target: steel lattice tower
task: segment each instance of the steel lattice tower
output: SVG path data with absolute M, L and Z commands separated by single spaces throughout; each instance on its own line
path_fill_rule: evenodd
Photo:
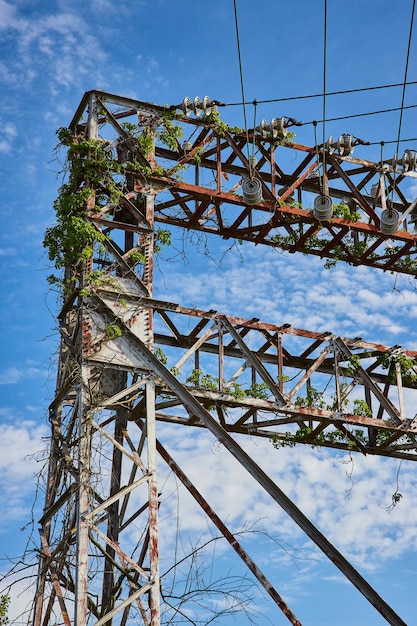
M 416 176 L 414 155 L 408 151 L 401 162 L 373 163 L 351 156 L 353 144 L 348 135 L 317 149 L 291 143 L 286 136 L 287 120 L 277 120 L 246 132 L 226 127 L 207 98 L 167 108 L 93 90 L 84 96 L 67 131 L 60 138 L 69 148 L 69 181 L 62 194 L 73 203 L 66 216 L 61 212 L 60 231 L 50 229 L 48 242 L 58 246 L 61 266 L 65 266 L 62 308 L 58 316 L 61 338 L 56 394 L 50 406 L 51 444 L 44 513 L 40 521 L 41 550 L 33 626 L 47 626 L 57 623 L 77 626 L 134 623 L 155 626 L 160 625 L 157 456 L 169 465 L 292 624 L 301 624 L 241 545 L 157 439 L 157 421 L 208 429 L 392 625 L 405 623 L 236 442 L 234 433 L 355 451 L 416 461 L 416 421 L 406 414 L 404 394 L 415 390 L 417 353 L 401 348 L 280 325 L 193 309 L 153 298 L 153 255 L 169 225 L 315 255 L 325 258 L 415 275 L 417 267 L 417 236 L 407 230 L 415 208 L 406 201 L 403 185 Z M 336 390 L 332 407 L 321 408 L 307 401 L 309 388 L 325 388 L 331 379 Z M 323 215 L 328 197 L 339 200 L 344 213 Z M 300 155 L 295 168 L 288 171 L 285 159 L 288 148 Z M 317 195 L 316 212 L 302 208 L 307 194 Z M 283 385 L 287 372 L 301 370 L 288 391 Z M 361 399 L 349 413 L 345 404 L 353 390 Z M 212 173 L 216 186 L 199 183 L 203 170 Z M 203 380 L 207 360 L 215 364 L 216 376 Z M 180 370 L 190 363 L 195 377 L 182 380 Z M 177 127 L 185 129 L 191 140 L 179 143 Z M 257 164 L 247 155 L 254 145 L 261 156 Z M 307 389 L 306 402 L 296 401 L 300 390 Z M 364 186 L 373 184 L 375 193 L 366 195 Z M 132 549 L 132 527 L 139 538 Z

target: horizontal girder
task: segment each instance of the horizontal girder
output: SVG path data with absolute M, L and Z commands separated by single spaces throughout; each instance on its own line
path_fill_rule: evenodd
M 97 286 L 88 309 L 95 312 L 88 317 L 82 335 L 91 337 L 83 352 L 85 360 L 97 367 L 98 377 L 109 368 L 130 372 L 131 377 L 141 368 L 141 359 L 136 353 L 129 333 L 137 334 L 135 327 L 142 311 L 153 310 L 155 352 L 182 384 L 204 407 L 209 409 L 228 431 L 269 437 L 278 445 L 308 444 L 416 460 L 416 426 L 413 410 L 417 388 L 417 352 L 370 342 L 358 337 L 354 339 L 294 328 L 288 324 L 278 325 L 228 316 L 212 311 L 205 312 L 143 297 L 126 278 L 121 282 L 114 276 L 112 286 Z M 201 427 L 197 418 L 185 410 L 181 399 L 162 379 L 157 382 L 156 411 L 158 420 Z M 131 396 L 128 385 L 124 400 L 130 403 L 132 415 L 141 416 L 144 405 L 140 391 Z M 121 328 L 120 338 L 108 340 L 105 329 L 115 325 Z M 72 401 L 70 390 L 66 396 Z
M 121 172 L 127 181 L 120 188 L 142 194 L 155 193 L 155 220 L 165 224 L 270 246 L 325 258 L 329 266 L 341 260 L 353 265 L 365 265 L 379 269 L 414 275 L 417 268 L 417 237 L 414 231 L 414 205 L 406 198 L 412 193 L 411 184 L 417 176 L 417 172 L 407 164 L 391 160 L 380 163 L 338 154 L 322 146 L 309 147 L 287 141 L 285 137 L 270 137 L 254 129 L 230 128 L 213 115 L 204 119 L 185 117 L 175 106 L 167 108 L 94 91 L 101 114 L 101 137 L 113 147 L 118 165 L 116 176 L 119 181 Z M 109 231 L 123 228 L 123 220 L 116 221 L 113 202 L 91 212 L 91 218 Z M 320 221 L 315 218 L 312 208 L 315 199 L 324 194 L 334 199 L 333 217 Z M 381 214 L 386 206 L 398 212 L 399 219 L 396 230 L 389 235 L 381 231 Z M 261 187 L 261 197 L 248 205 L 241 183 L 247 177 L 258 180 Z M 167 118 L 186 136 L 191 135 L 186 147 L 177 139 L 167 142 L 164 127 Z M 71 124 L 74 134 L 82 137 L 86 125 L 81 119 L 84 110 L 82 105 Z M 154 157 L 144 153 L 140 138 L 149 134 L 155 140 Z M 127 131 L 125 122 L 132 124 Z M 254 166 L 253 153 L 258 161 Z

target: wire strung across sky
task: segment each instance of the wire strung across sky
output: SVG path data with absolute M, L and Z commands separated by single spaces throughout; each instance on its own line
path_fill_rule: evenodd
M 325 120 L 321 119 L 317 120 L 311 120 L 304 122 L 302 122 L 295 120 L 289 116 L 284 116 L 291 120 L 294 125 L 299 126 L 316 125 L 325 121 L 328 122 L 340 121 L 362 117 L 383 114 L 417 108 L 417 104 L 400 107 L 395 107 L 387 109 L 383 109 L 374 111 L 364 112 L 349 115 L 327 118 Z M 398 138 L 394 140 L 367 142 L 367 145 L 374 145 L 382 143 L 387 144 L 398 142 Z M 399 142 L 401 143 L 409 141 L 416 141 L 416 138 L 401 139 L 400 137 Z M 246 104 L 252 104 L 256 106 L 262 102 L 257 100 L 256 100 L 251 102 L 247 102 Z M 216 106 L 230 106 L 227 104 L 216 102 Z
M 284 116 L 288 119 L 291 119 L 294 125 L 299 126 L 316 125 L 320 123 L 329 122 L 340 121 L 362 117 L 401 111 L 417 108 L 417 104 L 404 106 L 358 113 L 347 115 L 323 119 L 305 121 L 305 122 L 293 120 L 290 116 Z M 382 143 L 386 144 L 395 143 L 398 141 L 401 143 L 409 141 L 416 141 L 416 138 L 399 139 L 383 141 Z M 268 101 L 255 100 L 251 102 L 249 101 L 245 104 L 252 104 L 255 106 Z M 380 144 L 381 141 L 367 142 L 368 145 L 373 145 Z M 232 105 L 216 102 L 217 106 L 234 106 L 234 104 Z M 274 101 L 290 100 L 293 98 L 285 98 L 287 99 L 276 100 Z M 311 96 L 312 97 L 323 97 L 323 93 L 316 96 Z M 416 83 L 407 83 L 410 84 L 417 84 L 417 80 Z M 327 93 L 327 96 L 332 94 Z M 305 97 L 311 97 L 309 96 L 302 96 Z
M 322 130 L 323 136 L 322 141 L 322 145 L 325 146 L 326 120 L 326 102 L 327 80 L 327 0 L 324 0 L 324 13 L 323 36 L 323 100 L 322 98 L 323 106 L 323 116 Z M 323 150 L 322 165 L 322 174 L 320 186 L 321 188 L 321 195 L 323 198 L 326 194 L 325 184 L 326 186 L 326 150 Z M 318 166 L 320 164 L 318 154 L 317 155 Z M 316 143 L 316 150 L 317 148 L 317 141 Z
M 389 113 L 417 108 L 417 104 L 410 105 L 357 113 L 349 115 L 340 116 L 323 119 L 297 122 L 296 125 L 300 126 L 328 122 L 340 121 L 344 120 Z M 295 100 L 311 98 L 324 98 L 324 93 L 318 93 L 316 94 L 306 95 L 273 99 L 265 100 L 254 99 L 253 101 L 248 101 L 236 103 L 224 103 L 218 102 L 217 106 L 225 107 L 232 106 L 252 105 L 257 106 L 260 104 L 291 101 Z M 404 87 L 404 82 L 395 84 L 387 85 L 332 92 L 327 92 L 326 97 L 330 96 L 380 89 L 384 89 L 392 87 Z M 406 85 L 416 85 L 417 81 L 411 81 L 406 83 Z M 408 139 L 400 139 L 400 142 L 409 141 Z M 384 143 L 392 143 L 392 141 L 387 141 Z M 381 142 L 372 142 L 376 144 Z
M 219 106 L 241 106 L 244 104 L 265 104 L 279 102 L 291 101 L 305 99 L 322 98 L 324 94 L 322 93 L 317 93 L 313 94 L 309 94 L 279 98 L 259 100 L 255 99 L 251 101 L 227 103 L 219 103 Z M 383 85 L 368 87 L 336 91 L 326 93 L 326 96 L 333 96 L 370 91 L 375 90 L 379 90 L 399 87 L 403 88 L 404 82 L 399 83 L 394 83 Z M 410 81 L 406 82 L 406 86 L 417 85 L 417 81 Z
M 413 0 L 411 14 L 410 25 L 407 49 L 404 75 L 402 91 L 401 104 L 399 119 L 398 133 L 397 138 L 395 157 L 396 159 L 398 154 L 401 134 L 405 97 L 409 63 L 413 29 L 414 17 L 415 10 L 416 0 Z M 396 168 L 394 168 L 394 174 L 391 192 L 391 200 L 393 201 L 395 190 L 396 181 L 396 177 L 397 173 Z M 390 216 L 392 211 L 392 202 L 389 208 Z M 381 147 L 381 154 L 382 152 L 382 145 Z
M 338 121 L 357 118 L 367 116 L 371 116 L 380 114 L 384 114 L 393 112 L 402 111 L 409 109 L 417 108 L 417 104 L 412 104 L 414 105 L 409 105 L 400 107 L 396 107 L 385 109 L 375 110 L 377 111 L 362 112 L 349 115 L 340 116 L 329 118 L 316 120 L 302 121 L 297 121 L 293 120 L 294 125 L 301 126 L 326 122 Z M 254 101 L 245 103 L 248 104 L 252 104 L 255 106 L 259 105 L 262 101 L 254 100 Z M 230 105 L 218 102 L 216 102 L 217 106 L 230 106 Z M 291 116 L 285 116 L 288 118 Z
M 284 116 L 290 119 L 293 125 L 300 126 L 312 125 L 316 128 L 319 123 L 323 124 L 323 143 L 324 145 L 325 126 L 326 122 L 333 122 L 400 111 L 399 133 L 396 140 L 366 142 L 366 145 L 382 145 L 396 143 L 398 153 L 399 143 L 417 141 L 415 138 L 400 139 L 403 112 L 408 109 L 417 108 L 417 104 L 404 106 L 405 90 L 407 86 L 417 85 L 417 81 L 407 81 L 408 63 L 409 59 L 414 15 L 416 0 L 413 0 L 407 53 L 405 74 L 403 82 L 359 88 L 327 92 L 326 85 L 326 56 L 327 34 L 327 0 L 324 0 L 324 38 L 323 61 L 324 65 L 323 72 L 323 91 L 319 93 L 260 100 L 256 99 L 246 100 L 245 95 L 238 23 L 237 2 L 233 0 L 234 8 L 236 34 L 242 99 L 240 102 L 224 103 L 216 101 L 216 105 L 222 107 L 243 106 L 245 129 L 248 135 L 248 130 L 246 110 L 246 105 L 253 105 L 256 113 L 257 105 L 317 98 L 323 98 L 323 119 L 302 122 L 295 120 L 290 116 Z M 402 87 L 402 97 L 401 106 L 329 118 L 326 117 L 326 97 L 380 90 L 389 89 Z
M 330 118 L 326 118 L 326 121 L 338 121 L 342 120 L 374 115 L 387 113 L 406 110 L 407 109 L 417 108 L 417 104 L 413 104 L 415 105 L 411 105 L 386 109 L 383 109 L 375 111 L 358 113 L 349 115 L 341 116 Z M 323 122 L 325 120 L 313 120 L 306 122 L 302 122 L 296 123 L 301 125 L 305 125 Z

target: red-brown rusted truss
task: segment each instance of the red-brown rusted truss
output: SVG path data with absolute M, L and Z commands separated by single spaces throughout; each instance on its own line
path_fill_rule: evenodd
M 416 444 L 417 420 L 413 418 L 417 383 L 417 352 L 371 343 L 359 338 L 353 339 L 293 328 L 288 323 L 280 326 L 259 321 L 236 318 L 212 311 L 204 312 L 138 296 L 134 299 L 114 278 L 115 288 L 99 287 L 95 289 L 95 324 L 102 329 L 97 341 L 92 342 L 85 358 L 91 353 L 102 363 L 129 367 L 126 354 L 120 346 L 121 360 L 117 361 L 109 342 L 103 343 L 103 329 L 111 323 L 123 324 L 124 334 L 129 331 L 129 320 L 120 302 L 137 316 L 141 309 L 152 308 L 154 312 L 154 341 L 156 352 L 183 387 L 211 412 L 227 431 L 263 437 L 272 437 L 277 446 L 299 443 L 359 451 L 364 454 L 373 454 L 417 460 Z M 182 399 L 159 380 L 156 401 L 157 420 L 195 426 L 204 426 L 196 416 L 184 410 Z M 136 394 L 138 401 L 129 418 L 140 415 L 145 402 Z M 104 311 L 98 323 L 98 310 Z M 120 338 L 120 344 L 126 343 L 127 351 L 128 341 Z
M 373 162 L 325 150 L 323 171 L 323 147 L 305 147 L 255 130 L 231 129 L 215 120 L 186 117 L 174 106 L 169 109 L 96 92 L 102 115 L 103 137 L 118 137 L 120 159 L 127 173 L 129 166 L 128 156 L 122 145 L 130 145 L 123 123 L 126 119 L 138 123 L 140 129 L 158 129 L 164 116 L 168 116 L 183 127 L 185 142 L 177 140 L 174 149 L 168 149 L 159 139 L 156 131 L 155 158 L 148 164 L 151 170 L 146 177 L 133 175 L 135 191 L 146 193 L 151 185 L 158 194 L 155 203 L 155 221 L 222 236 L 319 256 L 332 262 L 342 260 L 352 265 L 364 265 L 414 275 L 417 269 L 417 236 L 414 231 L 414 204 L 408 200 L 410 184 L 417 178 L 417 173 L 407 160 Z M 240 190 L 243 176 L 252 175 L 261 182 L 262 199 L 254 205 L 247 204 Z M 323 193 L 329 194 L 335 205 L 334 217 L 320 223 L 313 214 L 314 199 Z M 380 227 L 381 212 L 387 205 L 399 212 L 398 230 L 389 236 L 382 233 Z M 83 133 L 86 124 L 79 117 L 88 102 L 85 98 L 71 124 L 73 132 Z M 109 214 L 103 211 L 105 217 L 110 219 Z M 252 166 L 253 156 L 257 164 Z
M 71 124 L 74 178 L 78 191 L 87 187 L 91 193 L 82 218 L 104 235 L 85 268 L 67 266 L 64 303 L 59 317 L 62 338 L 56 396 L 50 407 L 52 439 L 45 509 L 41 522 L 41 555 L 34 626 L 50 626 L 58 610 L 61 622 L 78 626 L 137 623 L 152 626 L 161 624 L 156 453 L 170 466 L 293 626 L 301 624 L 279 594 L 156 437 L 157 421 L 208 429 L 392 625 L 405 626 L 404 622 L 235 441 L 234 433 L 270 438 L 276 447 L 299 443 L 417 461 L 417 420 L 414 411 L 417 383 L 417 353 L 400 346 L 385 346 L 360 338 L 346 338 L 256 319 L 247 320 L 213 311 L 202 311 L 155 299 L 151 293 L 155 222 L 260 243 L 382 269 L 415 274 L 417 237 L 409 230 L 414 207 L 406 200 L 408 182 L 417 175 L 406 167 L 375 163 L 288 143 L 282 138 L 225 127 L 213 113 L 200 120 L 179 114 L 180 107 L 165 108 L 96 91 L 86 94 Z M 342 215 L 320 223 L 307 206 L 323 193 L 332 197 Z M 388 237 L 380 231 L 381 211 L 389 207 L 399 212 L 398 230 Z M 260 180 L 262 198 L 249 205 L 241 191 L 242 179 Z M 287 165 L 286 155 L 299 155 L 296 167 Z M 172 130 L 172 123 L 181 126 L 185 143 Z M 378 186 L 375 195 L 365 192 L 374 183 Z M 93 159 L 99 146 L 101 162 Z

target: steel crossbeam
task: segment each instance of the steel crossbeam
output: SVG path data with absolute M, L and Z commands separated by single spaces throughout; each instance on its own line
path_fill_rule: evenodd
M 381 232 L 380 225 L 383 197 L 371 188 L 378 188 L 382 176 L 385 182 L 384 194 L 393 209 L 404 215 L 412 204 L 406 198 L 412 192 L 410 185 L 417 176 L 417 172 L 392 159 L 381 163 L 350 156 L 341 156 L 318 147 L 309 147 L 279 139 L 261 135 L 256 128 L 246 133 L 238 129 L 230 129 L 213 120 L 185 117 L 175 105 L 167 108 L 93 91 L 102 110 L 101 125 L 103 136 L 118 142 L 121 165 L 129 175 L 135 192 L 145 194 L 152 188 L 156 194 L 155 221 L 169 225 L 252 242 L 318 256 L 332 263 L 342 260 L 352 265 L 363 265 L 413 275 L 417 269 L 417 237 L 414 231 L 414 211 L 399 223 L 397 231 L 388 236 Z M 145 176 L 129 169 L 129 162 L 123 159 L 123 146 L 127 141 L 123 122 L 139 122 L 140 128 L 154 131 L 167 115 L 183 129 L 184 137 L 191 135 L 190 146 L 185 150 L 177 140 L 176 150 L 167 147 L 156 137 L 155 151 Z M 317 222 L 311 209 L 314 199 L 325 190 L 335 203 L 335 214 L 329 221 Z M 260 180 L 263 198 L 253 206 L 247 204 L 240 188 L 242 179 L 251 174 Z M 86 124 L 81 118 L 82 105 L 70 124 L 73 131 L 82 135 Z M 106 219 L 109 230 L 119 227 L 104 209 L 100 219 Z M 249 155 L 255 149 L 258 155 L 258 162 L 252 172 Z M 213 180 L 208 184 L 201 184 L 205 172 Z M 136 156 L 143 162 L 143 154 L 139 151 Z M 87 94 L 84 101 L 84 109 L 91 94 Z M 324 152 L 325 166 L 322 172 Z

